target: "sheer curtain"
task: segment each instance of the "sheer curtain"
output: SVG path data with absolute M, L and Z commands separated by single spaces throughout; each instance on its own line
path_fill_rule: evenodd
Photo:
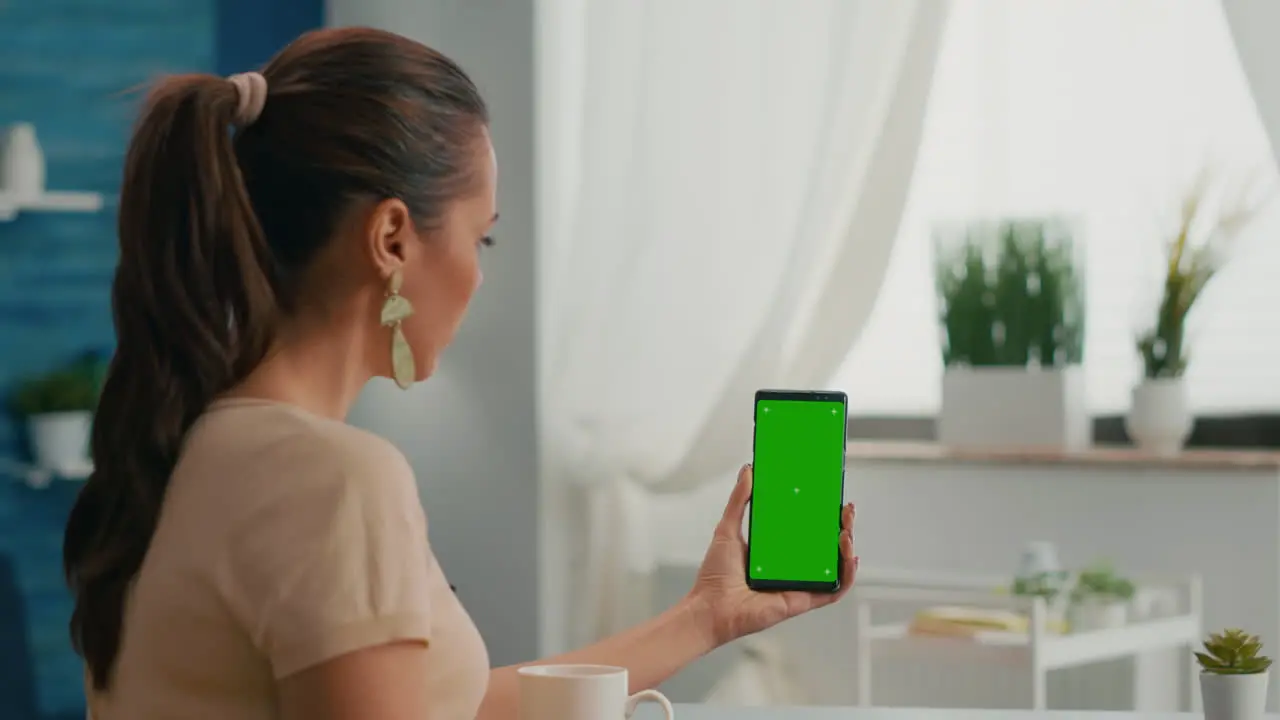
M 931 415 L 938 410 L 941 369 L 931 264 L 930 228 L 935 219 L 989 213 L 1029 213 L 1061 210 L 1084 216 L 1089 308 L 1085 360 L 1091 411 L 1123 414 L 1140 371 L 1132 340 L 1153 311 L 1168 219 L 1195 173 L 1208 161 L 1227 172 L 1248 172 L 1270 162 L 1270 150 L 1217 0 L 955 0 L 942 52 L 915 180 L 879 304 L 839 376 L 849 389 L 854 413 Z M 1269 310 L 1280 302 L 1280 286 L 1271 278 L 1280 263 L 1280 244 L 1270 241 L 1280 230 L 1280 218 L 1273 212 L 1244 237 L 1237 257 L 1209 291 L 1191 320 L 1195 341 L 1187 382 L 1194 407 L 1202 413 L 1280 408 L 1280 317 Z M 1257 36 L 1258 62 L 1272 82 L 1255 85 L 1254 93 L 1280 94 L 1280 56 L 1271 43 L 1280 15 L 1269 0 L 1228 0 L 1227 7 L 1263 13 L 1247 27 Z M 1280 118 L 1280 97 L 1271 106 Z
M 603 635 L 646 615 L 654 559 L 647 507 L 653 494 L 679 493 L 729 478 L 750 455 L 751 399 L 759 386 L 823 386 L 852 346 L 873 304 L 894 238 L 915 158 L 947 2 L 899 0 L 656 0 L 603 3 L 545 0 L 540 31 L 541 124 L 540 371 L 543 481 L 559 510 L 546 511 L 544 544 L 549 554 L 580 548 L 583 595 L 570 598 L 580 640 Z M 581 514 L 569 511 L 566 486 L 581 490 Z
M 1280 25 L 1280 5 L 1270 0 L 1221 0 L 1233 41 L 1259 113 L 1270 141 L 1273 153 L 1280 152 L 1280 47 L 1276 43 L 1275 31 Z

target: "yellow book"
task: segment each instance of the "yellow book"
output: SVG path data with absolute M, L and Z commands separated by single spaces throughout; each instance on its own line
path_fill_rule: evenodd
M 981 632 L 1027 633 L 1029 628 L 1029 619 L 1023 614 L 1003 609 L 954 606 L 938 606 L 919 611 L 911 623 L 911 633 L 969 637 Z M 1059 621 L 1050 621 L 1048 627 L 1049 632 L 1066 632 L 1065 624 Z

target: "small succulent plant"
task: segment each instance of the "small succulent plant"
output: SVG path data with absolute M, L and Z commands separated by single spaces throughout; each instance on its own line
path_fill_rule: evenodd
M 1050 601 L 1054 600 L 1063 591 L 1068 579 L 1066 572 L 1047 572 L 1032 576 L 1015 579 L 1011 589 L 1013 594 L 1019 596 L 1033 597 L 1038 596 Z
M 1203 671 L 1210 674 L 1231 675 L 1259 674 L 1267 671 L 1273 662 L 1270 658 L 1259 654 L 1262 648 L 1262 644 L 1257 635 L 1250 635 L 1241 629 L 1227 629 L 1220 633 L 1211 634 L 1204 642 L 1205 652 L 1194 652 Z
M 1115 572 L 1109 564 L 1100 563 L 1079 573 L 1077 580 L 1072 592 L 1072 601 L 1078 603 L 1093 598 L 1108 602 L 1126 602 L 1134 596 L 1135 588 L 1133 582 Z

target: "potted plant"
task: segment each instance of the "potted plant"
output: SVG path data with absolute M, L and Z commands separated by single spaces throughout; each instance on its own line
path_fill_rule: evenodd
M 1063 570 L 1059 561 L 1056 546 L 1046 541 L 1036 541 L 1028 544 L 1022 553 L 1017 566 L 1013 583 L 1010 589 L 1013 595 L 1025 597 L 1039 597 L 1044 599 L 1049 616 L 1048 620 L 1051 625 L 1060 626 L 1065 616 L 1065 601 L 1068 596 L 1070 577 L 1068 572 Z
M 1067 581 L 1066 574 L 1046 573 L 1037 577 L 1020 577 L 1015 579 L 1010 589 L 1013 595 L 1023 597 L 1043 597 L 1047 614 L 1046 620 L 1047 626 L 1055 632 L 1063 632 L 1065 627 L 1067 593 L 1064 586 Z
M 1082 365 L 1084 346 L 1084 293 L 1073 223 L 1059 216 L 974 221 L 936 228 L 935 280 L 939 303 L 944 369 L 939 437 L 944 444 L 965 447 L 1006 447 L 1080 449 L 1090 443 L 1091 429 L 1085 405 Z
M 1263 646 L 1258 637 L 1239 629 L 1228 629 L 1220 633 L 1212 634 L 1204 641 L 1204 652 L 1194 652 L 1201 668 L 1200 679 L 1205 720 L 1259 720 L 1263 718 L 1267 699 L 1268 673 L 1272 660 L 1259 654 Z
M 79 477 L 86 474 L 89 436 L 99 388 L 97 368 L 86 360 L 47 373 L 29 378 L 17 387 L 12 397 L 12 411 L 26 422 L 32 458 L 37 467 L 65 477 Z
M 1109 565 L 1100 563 L 1079 573 L 1071 594 L 1071 624 L 1073 631 L 1082 632 L 1123 626 L 1128 621 L 1128 608 L 1136 588 L 1131 581 L 1115 573 Z
M 1169 240 L 1161 292 L 1154 324 L 1137 338 L 1136 347 L 1142 361 L 1143 377 L 1133 392 L 1131 410 L 1126 419 L 1126 429 L 1131 439 L 1140 447 L 1159 455 L 1173 455 L 1181 450 L 1193 428 L 1193 416 L 1188 403 L 1183 377 L 1188 363 L 1187 338 L 1187 319 L 1208 284 L 1221 270 L 1231 243 L 1251 223 L 1270 200 L 1271 193 L 1261 194 L 1250 184 L 1229 201 L 1224 202 L 1221 191 L 1212 192 L 1209 172 L 1202 172 L 1183 200 L 1176 229 Z

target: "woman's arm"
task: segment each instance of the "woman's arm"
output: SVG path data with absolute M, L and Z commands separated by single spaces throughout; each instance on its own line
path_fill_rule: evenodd
M 706 606 L 690 596 L 653 619 L 624 632 L 579 650 L 525 664 L 600 664 L 624 667 L 629 671 L 630 692 L 654 687 L 690 663 L 716 647 L 710 616 Z M 517 671 L 523 664 L 494 669 L 490 675 L 490 683 L 477 720 L 504 720 L 515 717 L 518 711 L 518 682 Z
M 692 590 L 679 604 L 644 624 L 580 650 L 528 664 L 570 663 L 615 665 L 629 669 L 630 692 L 652 688 L 704 654 L 735 639 L 767 629 L 784 620 L 836 602 L 846 594 L 856 578 L 858 560 L 854 553 L 852 530 L 855 516 L 852 504 L 843 507 L 838 543 L 841 559 L 841 587 L 837 593 L 815 594 L 795 591 L 777 592 L 754 592 L 747 586 L 745 577 L 747 545 L 742 533 L 745 511 L 751 495 L 752 468 L 745 465 L 713 537 Z M 518 713 L 518 665 L 492 670 L 490 684 L 477 720 L 507 720 Z

